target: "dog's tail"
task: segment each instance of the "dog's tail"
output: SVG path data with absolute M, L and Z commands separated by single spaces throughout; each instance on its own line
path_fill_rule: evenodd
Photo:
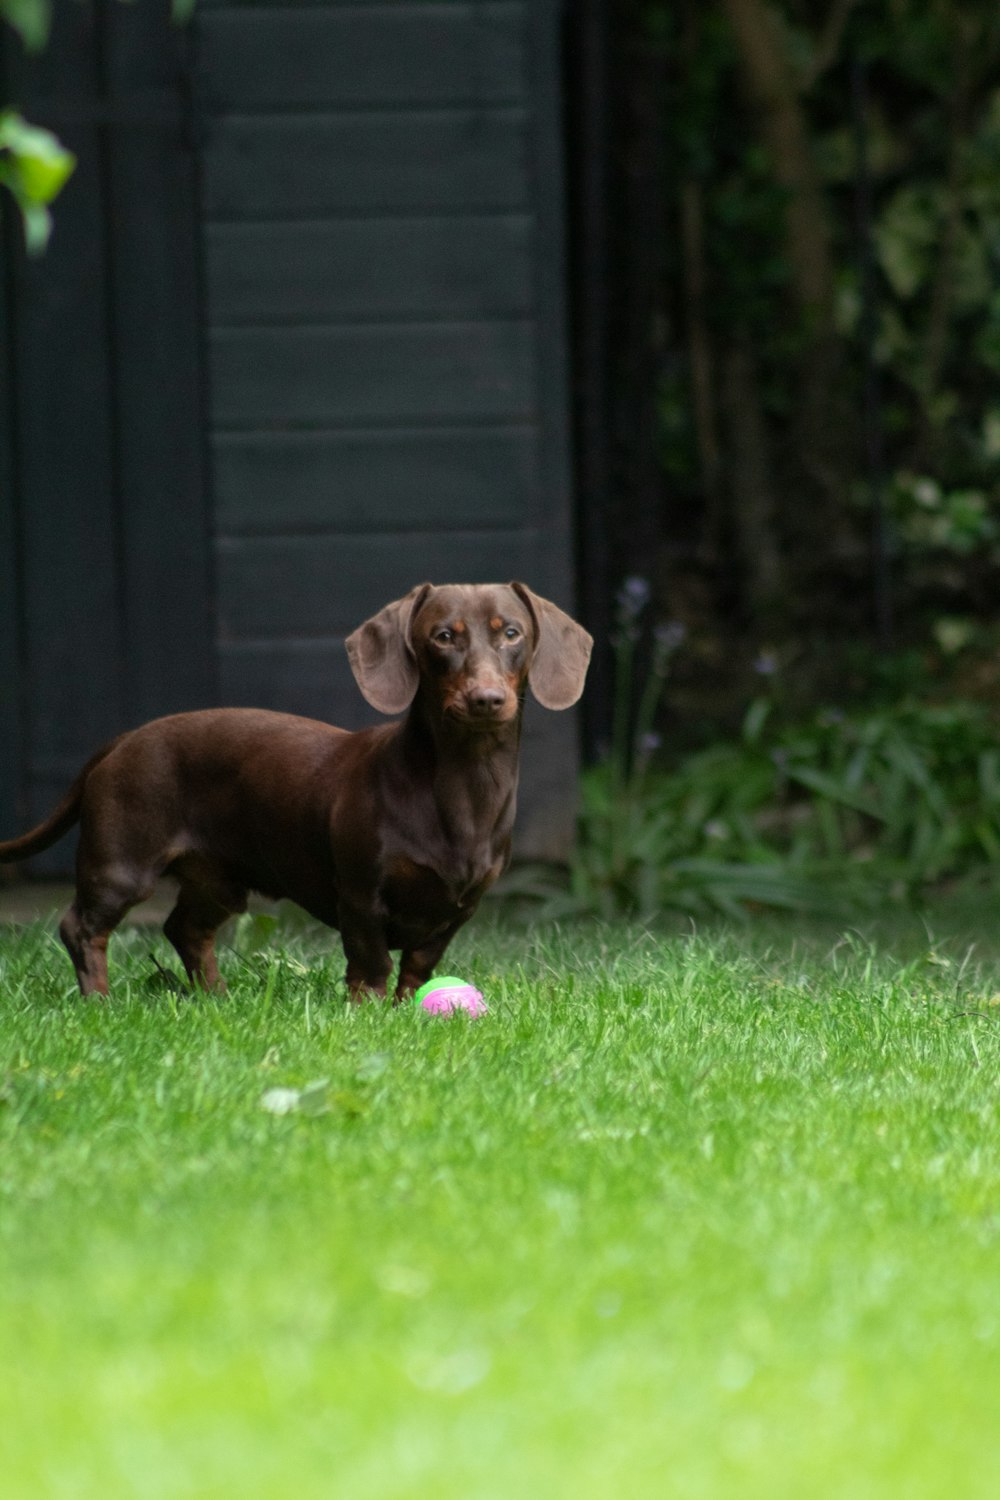
M 16 861 L 30 857 L 50 847 L 79 820 L 84 787 L 90 773 L 124 737 L 120 736 L 106 744 L 88 760 L 61 801 L 47 819 L 33 829 L 16 838 L 0 843 L 0 862 Z

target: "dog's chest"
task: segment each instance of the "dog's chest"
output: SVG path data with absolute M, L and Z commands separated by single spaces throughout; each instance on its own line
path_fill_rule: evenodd
M 435 927 L 453 921 L 465 911 L 473 910 L 484 892 L 496 879 L 503 869 L 504 856 L 489 852 L 476 862 L 456 861 L 454 868 L 434 868 L 406 855 L 399 855 L 390 861 L 382 888 L 382 898 L 391 921 L 407 926 Z

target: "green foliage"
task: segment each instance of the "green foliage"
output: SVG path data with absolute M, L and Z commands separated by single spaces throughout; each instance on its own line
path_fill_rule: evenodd
M 856 711 L 821 710 L 803 722 L 790 721 L 778 706 L 777 662 L 763 655 L 756 665 L 773 690 L 748 705 L 739 734 L 679 758 L 668 771 L 653 763 L 662 743 L 653 728 L 684 631 L 673 623 L 653 628 L 647 672 L 637 687 L 636 670 L 652 590 L 643 578 L 627 578 L 617 597 L 612 741 L 603 762 L 582 774 L 577 839 L 566 877 L 533 865 L 516 871 L 504 882 L 507 893 L 538 904 L 548 917 L 589 916 L 654 920 L 665 912 L 744 914 L 748 906 L 820 912 L 913 897 L 933 882 L 985 867 L 1000 858 L 1000 751 L 995 717 L 978 704 L 929 705 L 899 694 L 889 706 Z
M 49 206 L 58 195 L 75 168 L 75 158 L 51 132 L 28 123 L 15 110 L 0 111 L 0 186 L 9 189 L 21 214 L 28 252 L 35 255 L 45 250 L 52 228 Z M 0 0 L 0 19 L 17 31 L 27 52 L 38 52 L 44 48 L 48 39 L 52 17 L 51 0 Z M 186 21 L 193 12 L 195 0 L 172 0 L 172 15 L 176 22 Z
M 550 913 L 627 914 L 649 920 L 665 910 L 737 912 L 748 904 L 811 910 L 914 896 L 933 882 L 988 866 L 1000 856 L 1000 755 L 995 724 L 979 705 L 926 707 L 911 703 L 868 713 L 821 712 L 805 725 L 781 726 L 762 699 L 748 710 L 741 737 L 685 757 L 671 773 L 647 771 L 622 781 L 607 763 L 584 773 L 578 840 L 565 891 L 547 893 Z
M 810 486 L 836 517 L 827 574 L 868 549 L 873 476 L 867 472 L 863 377 L 872 337 L 881 393 L 877 411 L 882 461 L 896 504 L 918 484 L 936 486 L 942 498 L 933 528 L 912 506 L 903 506 L 893 541 L 897 619 L 915 635 L 926 632 L 943 595 L 963 592 L 949 563 L 955 551 L 977 566 L 977 585 L 968 608 L 985 618 L 1000 578 L 997 375 L 1000 357 L 1000 19 L 990 5 L 901 0 L 889 5 L 805 7 L 793 0 L 765 0 L 756 47 L 769 53 L 767 77 L 788 82 L 781 119 L 768 131 L 760 99 L 747 103 L 753 61 L 729 23 L 729 7 L 652 3 L 646 7 L 646 31 L 669 63 L 671 86 L 666 117 L 672 177 L 698 189 L 705 224 L 698 246 L 677 232 L 668 246 L 665 303 L 674 311 L 673 345 L 660 385 L 660 453 L 672 492 L 717 517 L 718 498 L 702 493 L 706 475 L 719 482 L 713 452 L 700 453 L 694 414 L 699 401 L 703 431 L 715 420 L 728 473 L 742 462 L 726 422 L 720 370 L 735 327 L 752 338 L 773 478 L 771 526 L 789 572 L 782 597 L 773 602 L 771 624 L 817 613 L 823 601 L 809 596 L 817 542 L 804 520 Z M 818 184 L 835 290 L 832 341 L 818 341 L 837 451 L 820 458 L 811 449 L 817 429 L 789 430 L 802 405 L 812 314 L 790 293 L 807 248 L 786 216 L 788 181 L 798 173 Z M 714 359 L 716 390 L 698 397 L 684 351 L 692 316 L 700 317 L 701 357 Z M 863 148 L 870 188 L 873 277 L 869 283 L 857 215 Z M 692 311 L 687 291 L 695 272 L 708 291 L 703 309 Z M 858 63 L 866 70 L 862 120 L 853 81 Z M 804 149 L 796 156 L 788 144 L 791 119 L 801 127 Z M 790 153 L 782 174 L 775 154 L 782 139 Z M 728 572 L 747 571 L 747 559 L 732 558 Z M 734 519 L 726 545 L 740 534 Z
M 506 880 L 507 894 L 539 903 L 547 917 L 590 916 L 654 920 L 665 912 L 744 914 L 748 906 L 822 912 L 915 897 L 934 882 L 986 867 L 1000 858 L 1000 754 L 996 721 L 981 705 L 960 702 L 941 707 L 904 699 L 890 706 L 862 711 L 822 710 L 803 723 L 787 722 L 771 697 L 758 697 L 746 710 L 740 735 L 684 756 L 668 771 L 652 766 L 660 738 L 651 731 L 681 634 L 671 626 L 656 629 L 650 668 L 639 693 L 633 683 L 641 617 L 650 597 L 642 579 L 628 579 L 619 595 L 615 655 L 616 706 L 612 744 L 603 763 L 583 773 L 576 845 L 565 877 L 538 867 L 521 868 Z M 760 660 L 766 676 L 775 664 Z
M 933 478 L 902 471 L 895 476 L 894 495 L 898 534 L 913 552 L 951 554 L 962 557 L 986 548 L 1000 560 L 995 544 L 999 536 L 997 518 L 991 513 L 988 494 L 982 489 L 960 489 L 945 491 Z
M 43 48 L 48 38 L 51 21 L 51 0 L 0 0 L 0 18 L 18 32 L 27 50 L 34 52 Z
M 15 111 L 0 112 L 0 184 L 11 192 L 22 215 L 27 245 L 30 252 L 37 253 L 44 249 L 51 231 L 51 217 L 48 206 L 62 189 L 75 167 L 75 157 L 48 131 L 29 124 Z
M 0 111 L 0 185 L 10 192 L 20 210 L 28 252 L 36 255 L 44 249 L 50 236 L 52 224 L 49 207 L 75 168 L 75 158 L 50 132 L 28 123 L 15 110 Z M 51 20 L 51 0 L 0 0 L 0 18 L 18 32 L 28 52 L 40 51 L 47 41 Z
M 475 922 L 455 946 L 455 964 L 487 993 L 488 1020 L 429 1021 L 410 1007 L 346 1006 L 331 935 L 291 941 L 280 931 L 245 963 L 223 952 L 229 996 L 190 996 L 151 988 L 150 944 L 170 963 L 164 940 L 132 929 L 111 940 L 116 991 L 106 1003 L 81 1002 L 50 926 L 0 932 L 0 1346 L 10 1351 L 0 1389 L 4 1500 L 55 1498 L 386 1500 L 705 1496 L 988 1500 L 1000 1487 L 995 1398 L 1000 1352 L 996 1288 L 1000 959 L 990 931 L 961 915 L 933 932 L 901 913 L 890 927 L 853 932 L 801 920 L 667 939 L 624 926 L 511 933 Z M 297 1096 L 298 1108 L 274 1111 L 277 1089 Z
M 26 49 L 31 53 L 43 49 L 48 39 L 52 20 L 52 0 L 0 0 L 0 19 L 17 31 Z M 180 23 L 187 21 L 193 12 L 196 0 L 171 0 L 171 12 L 174 20 Z M 142 3 L 142 0 L 123 0 L 123 3 Z

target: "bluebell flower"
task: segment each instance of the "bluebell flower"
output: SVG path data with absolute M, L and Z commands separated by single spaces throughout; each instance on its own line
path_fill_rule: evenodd
M 651 595 L 651 588 L 647 579 L 637 575 L 631 575 L 625 579 L 618 593 L 617 600 L 620 612 L 633 618 L 637 617 L 650 601 Z

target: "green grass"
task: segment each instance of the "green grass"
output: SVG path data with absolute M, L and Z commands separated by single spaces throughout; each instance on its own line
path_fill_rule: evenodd
M 411 1009 L 344 1006 L 333 941 L 281 932 L 270 947 L 224 955 L 227 997 L 179 996 L 151 982 L 150 937 L 129 932 L 113 947 L 113 999 L 81 1002 L 53 935 L 40 926 L 0 935 L 0 1437 L 3 1500 L 313 1500 L 602 1500 L 606 1497 L 887 1497 L 992 1497 L 1000 1492 L 1000 1089 L 1000 951 L 969 946 L 990 929 L 985 914 L 958 908 L 927 931 L 913 918 L 851 934 L 791 920 L 685 935 L 586 926 L 521 934 L 481 921 L 455 946 L 447 967 L 475 978 L 492 1004 L 487 1019 L 428 1020 Z M 274 1115 L 261 1105 L 267 1090 L 327 1080 L 321 1112 Z

